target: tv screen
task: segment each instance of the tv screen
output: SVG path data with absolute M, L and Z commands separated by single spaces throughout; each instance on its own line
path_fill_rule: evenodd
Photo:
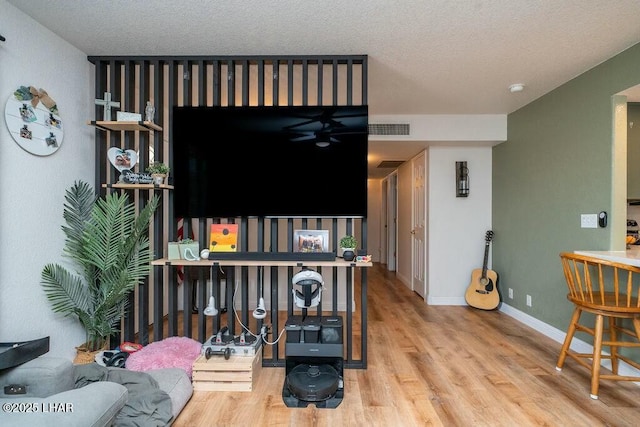
M 365 217 L 367 212 L 368 106 L 254 106 L 250 107 L 174 107 L 172 129 L 173 158 L 172 171 L 174 190 L 174 216 L 188 218 L 275 217 Z

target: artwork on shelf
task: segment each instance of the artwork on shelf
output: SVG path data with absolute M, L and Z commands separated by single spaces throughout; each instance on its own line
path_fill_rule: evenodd
M 147 101 L 145 109 L 145 121 L 152 122 L 154 121 L 155 112 L 155 108 L 151 102 L 152 101 Z
M 211 224 L 210 235 L 210 252 L 237 252 L 238 228 L 238 224 Z
M 150 184 L 154 182 L 153 178 L 150 174 L 146 173 L 135 173 L 128 169 L 123 169 L 119 178 L 119 181 L 126 184 Z
M 56 103 L 44 90 L 33 87 L 20 86 L 8 99 L 5 109 L 5 121 L 12 137 L 19 146 L 29 153 L 40 156 L 47 156 L 56 152 L 60 147 L 64 135 L 63 122 L 59 116 Z
M 309 252 L 313 253 L 322 252 L 329 252 L 329 230 L 294 230 L 294 252 Z
M 121 172 L 126 169 L 131 171 L 137 162 L 138 158 L 137 154 L 134 150 L 128 149 L 124 149 L 117 147 L 110 147 L 107 153 L 109 160 L 116 169 Z

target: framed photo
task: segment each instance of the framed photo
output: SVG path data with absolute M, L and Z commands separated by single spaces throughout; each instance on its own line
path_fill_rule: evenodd
M 294 230 L 294 252 L 329 252 L 329 230 Z

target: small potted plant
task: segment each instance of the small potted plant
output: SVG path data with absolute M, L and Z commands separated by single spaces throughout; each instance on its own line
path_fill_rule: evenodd
M 189 238 L 178 240 L 178 242 L 180 257 L 182 259 L 193 261 L 199 259 L 199 242 Z
M 355 257 L 355 252 L 358 243 L 356 239 L 353 235 L 344 235 L 340 240 L 339 245 L 342 250 L 342 256 L 344 260 L 348 261 L 352 261 Z
M 164 183 L 168 175 L 170 169 L 165 163 L 161 162 L 153 162 L 147 167 L 146 172 L 150 174 L 153 178 L 154 184 L 159 185 Z

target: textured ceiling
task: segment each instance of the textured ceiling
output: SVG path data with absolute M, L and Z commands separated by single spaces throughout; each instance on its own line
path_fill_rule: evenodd
M 13 5 L 88 55 L 204 55 L 367 54 L 369 59 L 369 111 L 374 115 L 443 114 L 508 114 L 640 41 L 640 0 L 319 0 L 313 1 L 285 0 L 204 1 L 172 0 L 137 1 L 121 0 L 7 0 Z M 525 83 L 524 91 L 513 94 L 507 88 L 514 83 Z

